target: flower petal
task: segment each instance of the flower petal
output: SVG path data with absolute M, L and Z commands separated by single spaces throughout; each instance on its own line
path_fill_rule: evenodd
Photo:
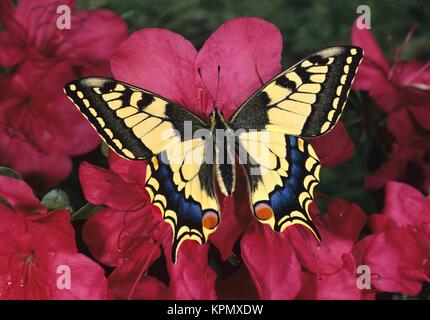
M 47 21 L 48 17 L 53 17 L 57 18 L 56 12 L 56 8 L 61 5 L 67 5 L 73 12 L 76 8 L 76 4 L 74 0 L 41 0 L 37 1 L 27 0 L 19 0 L 16 7 L 15 14 L 16 19 L 24 26 L 28 29 L 36 27 L 43 23 Z
M 421 126 L 426 130 L 430 130 L 430 105 L 428 104 L 420 104 L 422 105 L 418 105 L 410 106 L 408 109 L 414 118 L 419 124 Z
M 361 290 L 357 288 L 357 280 L 355 274 L 355 265 L 352 257 L 346 254 L 344 257 L 345 264 L 340 270 L 334 273 L 320 276 L 306 271 L 302 272 L 302 276 L 303 284 L 302 289 L 299 295 L 299 299 L 328 300 L 359 300 L 362 298 L 362 294 Z
M 127 160 L 121 157 L 111 150 L 109 150 L 108 158 L 109 162 L 109 167 L 125 181 L 129 183 L 139 184 L 143 186 L 145 183 L 147 161 L 133 161 Z
M 125 40 L 127 36 L 127 27 L 124 21 L 118 15 L 111 11 L 102 9 L 97 10 L 83 11 L 72 15 L 71 25 L 74 27 L 67 33 L 56 52 L 57 56 L 65 57 L 79 65 L 83 65 L 84 69 L 83 71 L 84 75 L 91 75 L 85 69 L 87 65 L 91 67 L 91 72 L 96 72 L 98 76 L 109 75 L 109 68 L 106 68 L 113 53 L 117 48 L 121 42 Z M 94 70 L 94 65 L 98 65 L 100 71 Z
M 372 190 L 376 190 L 382 188 L 388 181 L 393 180 L 400 180 L 405 178 L 407 166 L 407 159 L 404 158 L 405 151 L 403 151 L 401 146 L 397 145 L 393 145 L 391 154 L 389 159 L 378 169 L 373 173 L 365 178 L 365 188 Z
M 327 212 L 321 217 L 324 224 L 323 227 L 332 233 L 346 239 L 349 239 L 355 242 L 357 239 L 367 220 L 367 217 L 364 211 L 355 203 L 339 199 L 335 199 L 327 205 Z
M 411 230 L 400 227 L 392 226 L 379 233 L 365 238 L 365 245 L 360 250 L 363 259 L 363 263 L 369 266 L 372 274 L 372 285 L 381 291 L 394 292 L 399 292 L 413 296 L 418 294 L 422 287 L 422 281 L 430 281 L 426 267 L 428 263 L 428 255 L 421 244 L 417 240 Z
M 143 274 L 147 272 L 149 268 L 161 255 L 160 245 L 148 237 L 142 238 L 135 237 L 134 241 L 127 247 L 120 248 L 123 256 L 120 262 L 109 276 L 109 282 L 112 283 L 118 282 L 118 283 L 130 281 L 134 283 L 135 281 L 140 282 L 140 278 L 142 278 Z M 134 297 L 134 292 L 129 292 L 130 297 Z
M 296 297 L 301 287 L 301 267 L 297 259 L 291 243 L 285 233 L 275 233 L 269 226 L 254 222 L 245 233 L 241 241 L 241 249 L 242 257 L 250 273 L 261 299 L 292 299 Z
M 52 299 L 57 300 L 73 300 L 77 299 L 84 300 L 98 300 L 105 299 L 107 294 L 107 281 L 104 275 L 104 270 L 96 263 L 84 255 L 79 253 L 70 253 L 60 252 L 53 254 L 47 254 L 44 267 L 48 281 L 50 284 L 52 295 Z M 57 284 L 62 283 L 61 275 L 67 276 L 70 269 L 70 289 L 63 289 Z
M 0 32 L 0 65 L 4 68 L 10 68 L 18 63 L 23 60 L 24 56 L 24 45 L 17 36 L 16 34 L 6 31 L 2 31 L 4 32 Z
M 371 90 L 372 86 L 382 79 L 386 77 L 389 67 L 388 63 L 376 42 L 371 32 L 367 28 L 359 29 L 357 24 L 358 20 L 356 20 L 352 28 L 352 44 L 359 46 L 364 49 L 364 57 L 353 85 L 354 88 L 362 90 Z
M 137 300 L 167 300 L 169 297 L 168 293 L 168 289 L 164 283 L 154 277 L 148 276 L 144 276 L 135 289 L 132 299 Z M 108 295 L 108 299 L 121 300 L 128 299 L 128 295 L 133 285 L 133 281 L 121 282 L 113 282 L 109 281 Z
M 50 187 L 64 180 L 69 174 L 72 168 L 72 163 L 68 156 L 56 154 L 46 154 L 45 152 L 41 152 L 34 146 L 19 139 L 11 139 L 4 135 L 0 135 L 0 163 L 8 165 L 19 173 L 35 188 L 41 190 L 46 190 Z M 27 160 L 31 158 L 31 162 Z
M 71 223 L 70 222 L 70 212 L 67 210 L 56 210 L 48 213 L 35 215 L 29 215 L 27 214 L 22 216 L 25 220 L 25 227 L 23 232 L 27 232 L 31 235 L 32 241 L 31 245 L 34 251 L 64 251 L 77 252 L 75 241 L 75 232 Z
M 178 254 L 176 264 L 171 264 L 171 240 L 165 239 L 169 244 L 164 246 L 168 272 L 170 277 L 169 284 L 169 297 L 173 299 L 216 299 L 215 285 L 216 275 L 213 269 L 209 267 L 208 262 L 209 243 L 202 245 L 195 241 L 187 240 L 182 244 Z
M 24 181 L 4 176 L 0 176 L 0 196 L 7 200 L 16 210 L 20 210 L 29 212 L 38 211 L 46 211 L 37 198 L 34 194 L 32 190 Z
M 85 243 L 94 257 L 105 265 L 111 266 L 115 266 L 119 263 L 122 253 L 120 250 L 120 244 L 118 241 L 123 228 L 124 221 L 126 217 L 127 212 L 106 208 L 101 210 L 87 220 L 82 231 L 82 236 Z
M 226 22 L 211 35 L 200 50 L 195 65 L 195 73 L 197 68 L 201 68 L 202 77 L 216 102 L 217 107 L 222 110 L 226 118 L 229 118 L 236 109 L 254 92 L 262 86 L 260 79 L 265 83 L 280 71 L 280 64 L 282 48 L 282 38 L 279 30 L 273 24 L 258 18 L 238 18 Z M 206 108 L 212 109 L 210 102 Z M 219 93 L 216 92 L 219 80 Z M 218 75 L 218 65 L 221 69 Z M 199 87 L 204 86 L 200 81 Z
M 145 204 L 145 201 L 142 190 L 136 187 L 136 185 L 127 183 L 119 176 L 115 173 L 109 170 L 100 168 L 83 161 L 80 166 L 79 176 L 85 198 L 93 204 L 98 205 L 103 204 L 115 209 L 124 210 L 135 210 L 141 207 Z
M 197 90 L 193 84 L 194 80 L 193 67 L 197 52 L 193 45 L 181 36 L 177 34 L 167 30 L 152 28 L 146 28 L 135 32 L 128 37 L 119 47 L 113 55 L 111 59 L 112 72 L 116 79 L 129 83 L 153 92 L 182 105 L 193 111 L 200 106 L 197 97 Z
M 349 253 L 352 249 L 355 241 L 366 220 L 366 216 L 359 206 L 353 203 L 340 199 L 336 199 L 327 205 L 327 210 L 322 219 L 316 218 L 314 222 L 321 235 L 321 241 L 319 241 L 306 230 L 299 226 L 295 226 L 287 231 L 295 251 L 299 260 L 306 270 L 310 271 L 318 275 L 327 274 L 337 272 L 343 265 L 342 255 Z
M 249 206 L 248 183 L 243 168 L 239 167 L 237 171 L 236 184 L 235 191 L 232 197 L 225 197 L 219 194 L 218 199 L 224 199 L 220 201 L 221 207 L 221 214 L 222 222 L 215 232 L 209 238 L 210 242 L 215 245 L 221 254 L 221 258 L 225 261 L 231 256 L 233 247 L 248 225 L 253 218 L 253 215 Z
M 353 142 L 349 136 L 347 131 L 345 127 L 342 122 L 339 122 L 330 132 L 320 137 L 311 140 L 311 144 L 319 158 L 322 166 L 329 167 L 334 167 L 349 159 L 353 154 L 354 150 L 354 146 Z
M 419 226 L 423 223 L 430 223 L 430 200 L 425 197 L 420 191 L 406 184 L 397 182 L 389 182 L 386 184 L 385 199 L 385 203 L 383 211 L 384 216 L 389 218 L 396 222 L 398 226 L 405 226 L 410 225 Z

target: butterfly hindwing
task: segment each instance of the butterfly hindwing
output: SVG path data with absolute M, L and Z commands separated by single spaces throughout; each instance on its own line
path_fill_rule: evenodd
M 154 205 L 160 209 L 164 220 L 170 224 L 173 230 L 172 260 L 176 261 L 178 250 L 183 241 L 189 239 L 194 240 L 202 244 L 206 241 L 210 233 L 214 232 L 220 221 L 219 211 L 213 184 L 213 166 L 205 163 L 197 164 L 192 164 L 192 166 L 199 166 L 195 170 L 196 173 L 188 180 L 181 177 L 181 173 L 173 167 L 160 160 L 160 156 L 154 156 L 147 168 L 146 181 L 146 188 Z M 176 180 L 180 180 L 179 189 Z
M 344 107 L 354 78 L 362 58 L 362 49 L 358 47 L 347 46 L 324 49 L 308 57 L 275 77 L 259 90 L 244 103 L 233 116 L 230 124 L 233 129 L 265 130 L 303 137 L 313 137 L 321 135 L 332 129 L 339 119 Z
M 199 129 L 207 128 L 206 124 L 190 112 L 160 96 L 118 81 L 102 78 L 91 77 L 71 82 L 65 86 L 65 92 L 95 128 L 104 141 L 121 156 L 131 160 L 149 159 L 146 177 L 146 188 L 153 204 L 160 209 L 164 219 L 171 224 L 173 231 L 172 258 L 174 262 L 180 245 L 184 240 L 191 239 L 204 243 L 211 232 L 215 231 L 220 221 L 218 206 L 213 185 L 212 166 L 204 163 L 206 153 L 207 143 L 204 138 L 193 138 L 192 133 Z
M 320 163 L 310 144 L 300 138 L 267 131 L 265 132 L 245 132 L 240 135 L 238 140 L 238 152 L 243 156 L 247 156 L 248 160 L 243 162 L 248 176 L 252 208 L 255 216 L 260 222 L 269 224 L 275 231 L 282 232 L 286 227 L 296 224 L 301 224 L 309 229 L 319 238 L 318 232 L 312 223 L 309 211 L 309 206 L 313 200 L 314 189 L 319 181 Z

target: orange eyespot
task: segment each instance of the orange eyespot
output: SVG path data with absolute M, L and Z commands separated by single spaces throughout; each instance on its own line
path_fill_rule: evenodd
M 274 215 L 274 213 L 271 207 L 268 205 L 264 203 L 259 203 L 261 204 L 256 205 L 254 209 L 255 209 L 255 216 L 260 220 L 267 220 L 273 217 Z
M 211 211 L 209 211 L 203 216 L 202 223 L 204 228 L 209 229 L 213 229 L 217 226 L 219 222 L 219 218 L 217 214 L 215 212 Z

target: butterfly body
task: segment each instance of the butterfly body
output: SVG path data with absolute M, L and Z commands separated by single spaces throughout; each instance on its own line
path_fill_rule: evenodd
M 309 206 L 313 199 L 313 192 L 319 181 L 320 164 L 317 156 L 307 140 L 324 134 L 331 130 L 338 121 L 342 113 L 353 81 L 363 54 L 360 48 L 352 46 L 341 46 L 324 49 L 306 58 L 274 77 L 242 104 L 228 121 L 223 116 L 222 112 L 215 108 L 207 122 L 175 103 L 154 93 L 116 80 L 96 77 L 91 77 L 73 81 L 65 86 L 65 92 L 94 127 L 105 142 L 118 154 L 130 160 L 147 160 L 146 188 L 154 205 L 160 209 L 163 219 L 172 225 L 173 233 L 172 259 L 175 260 L 178 249 L 183 241 L 190 239 L 203 244 L 220 223 L 221 219 L 216 189 L 216 184 L 224 195 L 231 195 L 235 192 L 237 166 L 242 166 L 248 181 L 251 209 L 256 219 L 271 226 L 273 230 L 281 232 L 291 225 L 303 225 L 319 238 L 318 232 L 311 221 Z
M 234 191 L 236 176 L 235 165 L 236 161 L 235 156 L 235 150 L 236 138 L 231 128 L 229 128 L 228 124 L 225 120 L 221 111 L 215 108 L 211 113 L 210 120 L 211 131 L 214 143 L 214 158 L 213 160 L 216 166 L 215 171 L 218 185 L 224 195 L 231 195 Z

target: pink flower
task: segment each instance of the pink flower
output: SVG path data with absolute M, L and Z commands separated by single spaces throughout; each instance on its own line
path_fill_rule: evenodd
M 374 190 L 384 187 L 387 182 L 395 180 L 402 182 L 408 183 L 418 188 L 425 188 L 426 186 L 430 186 L 430 164 L 428 160 L 430 152 L 425 150 L 406 145 L 393 144 L 392 147 L 391 153 L 388 160 L 376 171 L 365 178 L 365 187 Z
M 0 196 L 7 201 L 7 205 L 0 202 L 0 299 L 102 299 L 106 298 L 107 285 L 102 268 L 90 259 L 78 252 L 75 244 L 74 231 L 69 219 L 69 212 L 65 210 L 47 211 L 33 194 L 29 186 L 22 181 L 11 178 L 0 176 Z M 67 280 L 59 279 L 65 267 L 70 271 L 70 287 L 63 288 L 58 284 L 67 284 Z
M 413 34 L 409 34 L 402 47 L 397 49 L 391 66 L 384 56 L 374 39 L 371 33 L 368 29 L 359 29 L 354 22 L 352 30 L 352 43 L 363 48 L 364 52 L 364 57 L 355 81 L 353 87 L 356 89 L 368 91 L 370 95 L 381 109 L 388 113 L 399 107 L 406 107 L 410 105 L 417 106 L 428 105 L 428 99 L 430 95 L 430 61 L 425 62 L 417 61 L 399 61 L 398 58 L 409 41 Z
M 313 239 L 304 239 L 303 235 L 296 233 L 292 236 L 293 244 L 305 270 L 302 273 L 302 288 L 298 296 L 299 299 L 317 299 L 322 300 L 341 299 L 346 300 L 369 299 L 374 299 L 374 295 L 371 291 L 361 289 L 357 287 L 357 270 L 358 262 L 354 257 L 352 253 L 353 252 L 360 233 L 367 220 L 367 217 L 360 207 L 353 203 L 339 199 L 335 199 L 330 202 L 327 207 L 327 212 L 323 214 L 321 219 L 315 219 L 323 240 L 319 244 Z
M 311 144 L 318 156 L 322 166 L 325 167 L 334 167 L 346 161 L 353 155 L 354 151 L 354 146 L 353 142 L 349 136 L 347 131 L 345 127 L 342 122 L 339 122 L 331 131 L 324 135 L 315 139 L 311 140 Z
M 148 28 L 134 32 L 119 48 L 112 57 L 112 71 L 116 79 L 150 90 L 184 106 L 205 119 L 212 110 L 212 103 L 198 74 L 198 68 L 201 68 L 202 77 L 208 87 L 211 96 L 215 99 L 218 79 L 218 66 L 220 66 L 219 89 L 216 103 L 218 109 L 222 110 L 227 118 L 256 90 L 261 86 L 259 76 L 265 81 L 270 80 L 280 69 L 280 62 L 282 47 L 282 39 L 279 30 L 273 25 L 257 18 L 242 18 L 232 20 L 224 24 L 210 36 L 198 53 L 190 42 L 179 35 L 164 29 Z
M 112 57 L 112 70 L 115 78 L 148 89 L 184 106 L 204 118 L 209 114 L 213 106 L 196 69 L 201 68 L 202 76 L 211 94 L 215 98 L 218 79 L 218 66 L 220 66 L 219 83 L 219 90 L 216 103 L 228 119 L 244 100 L 261 86 L 260 77 L 266 82 L 280 70 L 280 59 L 282 47 L 282 38 L 277 28 L 271 24 L 257 18 L 244 18 L 230 21 L 220 27 L 205 43 L 202 49 L 198 52 L 191 43 L 179 35 L 163 29 L 143 29 L 132 34 L 120 47 Z M 224 248 L 222 255 L 231 249 L 237 238 L 246 227 L 246 223 L 236 222 L 237 218 L 232 210 L 235 206 L 243 208 L 237 214 L 243 214 L 245 220 L 251 217 L 247 201 L 234 201 L 228 198 L 220 201 L 222 205 L 223 222 L 220 228 L 228 229 L 228 240 L 219 242 Z M 219 232 L 221 237 L 227 233 L 216 231 L 215 238 Z M 179 254 L 179 261 L 184 253 L 182 248 Z M 238 183 L 246 183 L 243 176 Z
M 318 242 L 301 227 L 295 226 L 281 234 L 273 233 L 269 228 L 256 222 L 252 223 L 241 239 L 241 253 L 260 298 L 267 299 L 351 299 L 373 298 L 369 293 L 358 289 L 356 285 L 356 262 L 352 253 L 359 234 L 366 221 L 366 217 L 363 211 L 356 205 L 344 200 L 336 199 L 329 203 L 326 213 L 320 218 L 315 216 L 314 221 L 321 234 L 322 241 Z M 313 214 L 318 209 L 314 205 Z
M 214 286 L 215 278 L 215 273 L 208 265 L 207 255 L 208 245 L 202 246 L 194 242 L 188 241 L 182 246 L 176 265 L 171 263 L 171 228 L 167 223 L 163 222 L 159 210 L 149 204 L 149 196 L 145 190 L 145 182 L 146 162 L 133 162 L 124 160 L 111 152 L 109 158 L 110 170 L 99 168 L 84 162 L 80 168 L 80 179 L 86 199 L 93 204 L 107 206 L 86 221 L 83 233 L 83 238 L 94 256 L 103 264 L 115 268 L 108 278 L 109 284 L 109 297 L 119 299 L 212 299 L 216 297 Z M 169 287 L 160 280 L 153 276 L 147 274 L 149 268 L 164 252 L 169 278 Z
M 365 264 L 369 266 L 372 274 L 372 285 L 380 291 L 399 292 L 413 296 L 418 294 L 421 290 L 423 281 L 430 282 L 430 199 L 422 195 L 419 191 L 408 185 L 396 182 L 390 182 L 386 184 L 385 205 L 382 213 L 373 215 L 370 221 L 371 227 L 374 234 L 363 239 L 357 246 L 355 255 Z
M 119 48 L 112 57 L 112 71 L 116 79 L 150 90 L 184 106 L 205 119 L 213 108 L 211 97 L 216 98 L 216 106 L 221 109 L 227 118 L 256 90 L 262 85 L 260 81 L 266 82 L 279 72 L 282 47 L 282 40 L 280 32 L 274 25 L 256 18 L 242 18 L 229 21 L 213 33 L 198 52 L 191 43 L 179 35 L 163 29 L 143 29 L 132 34 Z M 287 234 L 277 234 L 255 221 L 249 209 L 248 196 L 241 191 L 246 190 L 245 174 L 239 169 L 235 197 L 220 198 L 222 222 L 219 228 L 209 239 L 220 251 L 223 259 L 228 258 L 235 243 L 243 235 L 241 243 L 243 258 L 249 270 L 261 298 L 294 298 L 300 290 L 301 274 L 301 266 Z M 315 142 L 324 162 L 329 166 L 333 166 L 345 160 L 352 154 L 353 146 L 343 126 L 339 125 L 332 135 Z M 336 137 L 340 142 L 333 156 L 327 152 L 327 145 Z M 210 93 L 210 98 L 198 73 L 199 68 Z M 268 268 L 265 262 L 263 269 L 260 261 L 270 261 L 274 259 Z M 188 254 L 180 251 L 179 256 Z M 218 80 L 220 85 L 216 96 Z M 218 65 L 221 69 L 218 75 Z M 290 276 L 285 278 L 287 272 Z
M 412 31 L 407 37 L 403 45 L 395 51 L 392 64 L 390 65 L 376 43 L 370 31 L 366 29 L 359 29 L 355 23 L 352 29 L 352 43 L 361 46 L 364 50 L 364 58 L 353 87 L 357 89 L 368 91 L 370 97 L 375 101 L 376 105 L 387 113 L 387 127 L 394 139 L 390 159 L 373 174 L 366 179 L 366 186 L 371 189 L 377 189 L 383 186 L 387 181 L 396 180 L 408 182 L 426 190 L 430 184 L 430 163 L 428 159 L 430 140 L 430 61 L 399 61 L 400 55 L 412 37 Z
M 0 164 L 12 166 L 35 186 L 45 189 L 65 179 L 71 171 L 71 157 L 85 153 L 94 148 L 99 142 L 97 135 L 63 94 L 62 88 L 65 83 L 80 76 L 92 74 L 109 75 L 109 58 L 115 48 L 127 36 L 127 28 L 123 21 L 112 12 L 105 10 L 87 11 L 76 13 L 74 1 L 45 0 L 41 1 L 18 1 L 16 8 L 9 0 L 0 0 L 0 20 L 5 28 L 0 33 L 0 67 L 10 68 L 10 72 L 0 76 L 0 83 L 3 89 L 0 94 Z M 56 21 L 59 16 L 56 12 L 58 5 L 68 5 L 72 10 L 71 29 L 58 30 Z

